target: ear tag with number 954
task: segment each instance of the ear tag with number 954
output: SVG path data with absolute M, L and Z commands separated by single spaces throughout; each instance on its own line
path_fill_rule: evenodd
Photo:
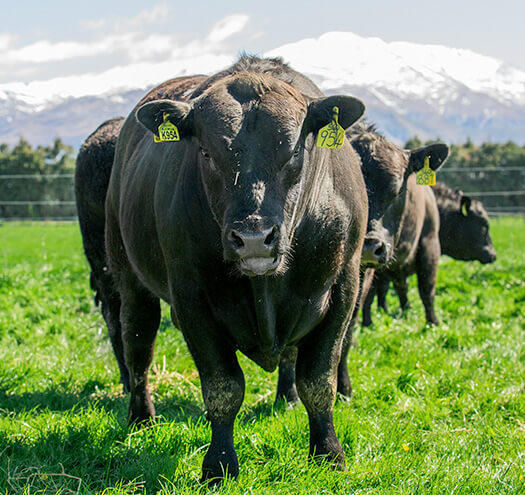
M 419 185 L 425 185 L 434 186 L 436 182 L 436 175 L 434 171 L 429 167 L 429 157 L 427 156 L 424 160 L 424 164 L 423 168 L 419 170 L 416 174 L 416 183 Z
M 342 147 L 344 140 L 345 132 L 343 128 L 339 125 L 338 120 L 339 109 L 335 106 L 333 109 L 332 121 L 327 125 L 323 127 L 319 130 L 316 143 L 318 148 L 337 149 Z
M 163 123 L 158 126 L 158 135 L 154 135 L 154 142 L 158 143 L 161 142 L 179 141 L 180 139 L 177 127 L 172 123 L 168 120 L 169 116 L 169 113 L 164 112 L 163 117 Z

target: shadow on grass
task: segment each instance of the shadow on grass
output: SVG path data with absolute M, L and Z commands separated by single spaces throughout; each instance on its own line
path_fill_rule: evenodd
M 118 486 L 130 488 L 129 493 L 136 493 L 136 489 L 154 492 L 160 488 L 159 480 L 163 478 L 172 479 L 178 466 L 188 450 L 182 438 L 172 436 L 162 445 L 157 445 L 157 433 L 153 430 L 142 435 L 140 441 L 128 441 L 127 429 L 117 426 L 99 431 L 93 424 L 81 425 L 67 425 L 60 431 L 53 430 L 41 432 L 35 437 L 16 439 L 11 436 L 0 435 L 0 492 L 5 493 L 23 493 L 30 487 L 30 492 L 43 490 L 43 493 L 77 493 L 85 490 L 96 491 Z
M 160 398 L 155 404 L 160 423 L 139 432 L 126 426 L 127 408 L 129 397 L 122 394 L 112 396 L 104 395 L 104 385 L 96 381 L 89 381 L 69 393 L 67 382 L 57 384 L 45 390 L 33 392 L 11 393 L 5 385 L 0 388 L 0 414 L 29 412 L 36 421 L 24 435 L 14 435 L 4 431 L 0 436 L 0 493 L 23 493 L 29 486 L 31 491 L 43 491 L 43 493 L 97 491 L 112 487 L 123 487 L 122 493 L 155 492 L 160 488 L 160 480 L 174 478 L 180 464 L 190 451 L 199 451 L 209 442 L 210 432 L 206 429 L 195 435 L 195 425 L 205 422 L 205 411 L 202 403 L 182 393 Z M 286 405 L 273 405 L 273 396 L 252 405 L 244 406 L 238 418 L 239 423 L 246 424 L 284 412 Z M 47 428 L 45 419 L 39 422 L 38 417 L 48 411 L 81 415 L 78 419 L 62 421 L 57 427 Z M 115 420 L 100 422 L 100 411 L 105 415 L 114 416 Z M 202 488 L 196 477 L 194 482 L 196 492 Z M 177 432 L 165 426 L 164 422 L 172 423 Z M 180 429 L 176 424 L 188 425 Z
M 59 383 L 46 389 L 31 392 L 13 393 L 9 392 L 9 386 L 0 383 L 0 411 L 7 413 L 19 413 L 31 411 L 34 415 L 49 411 L 53 412 L 80 411 L 93 407 L 102 409 L 107 413 L 113 413 L 124 424 L 126 420 L 129 396 L 121 393 L 110 394 L 104 392 L 105 385 L 97 381 L 87 381 L 80 390 L 78 386 L 72 387 L 66 382 Z M 166 421 L 175 422 L 185 422 L 203 417 L 204 413 L 203 406 L 201 402 L 188 397 L 182 394 L 175 394 L 155 401 L 157 414 L 162 416 Z
M 204 411 L 201 403 L 182 394 L 161 398 L 156 403 L 157 414 L 161 416 L 156 424 L 139 431 L 127 426 L 127 411 L 129 396 L 121 394 L 110 395 L 104 393 L 104 385 L 96 381 L 88 381 L 81 387 L 71 387 L 67 382 L 57 384 L 44 390 L 32 392 L 10 393 L 4 382 L 0 389 L 0 415 L 29 413 L 35 421 L 28 421 L 28 431 L 21 435 L 13 435 L 9 431 L 0 433 L 0 493 L 22 493 L 30 486 L 32 492 L 41 490 L 45 493 L 55 493 L 59 491 L 76 493 L 79 488 L 96 491 L 118 486 L 128 487 L 130 493 L 144 490 L 154 492 L 160 488 L 159 480 L 164 478 L 171 479 L 188 450 L 201 448 L 208 440 L 209 432 L 204 432 L 206 440 L 186 434 L 195 424 L 203 421 Z M 48 428 L 46 416 L 38 417 L 49 412 L 71 414 L 71 418 L 59 422 L 56 427 Z M 174 425 L 182 434 L 175 434 L 171 428 L 165 429 L 165 422 L 188 425 L 181 430 Z M 101 416 L 106 417 L 114 416 L 107 421 L 101 421 Z

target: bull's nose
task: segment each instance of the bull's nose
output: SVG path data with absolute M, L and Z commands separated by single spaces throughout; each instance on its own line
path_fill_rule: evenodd
M 377 264 L 382 263 L 386 258 L 387 251 L 386 247 L 386 243 L 376 238 L 365 238 L 362 254 L 362 263 Z
M 271 257 L 278 240 L 279 230 L 277 224 L 272 227 L 262 231 L 258 231 L 246 232 L 233 229 L 228 233 L 228 239 L 234 252 L 241 258 L 252 257 Z
M 496 256 L 495 252 L 490 252 L 484 256 L 481 261 L 484 264 L 492 263 L 496 260 Z

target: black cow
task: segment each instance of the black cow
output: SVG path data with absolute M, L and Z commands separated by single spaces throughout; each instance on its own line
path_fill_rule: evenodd
M 440 220 L 439 237 L 441 253 L 461 261 L 478 261 L 484 264 L 495 262 L 496 254 L 489 232 L 489 226 L 488 215 L 481 202 L 470 198 L 461 191 L 454 191 L 439 181 L 432 189 L 437 202 Z M 371 325 L 371 306 L 376 293 L 379 307 L 388 312 L 386 297 L 390 282 L 389 278 L 378 274 L 374 280 L 373 285 L 368 294 L 367 300 L 363 306 L 363 325 Z M 406 295 L 400 300 L 402 309 L 406 309 L 409 305 Z M 407 285 L 406 279 L 402 285 Z
M 433 190 L 437 202 L 440 218 L 440 225 L 439 236 L 442 253 L 458 260 L 469 261 L 478 261 L 484 264 L 491 263 L 496 260 L 496 253 L 489 232 L 489 221 L 487 212 L 480 201 L 474 200 L 459 190 L 453 191 L 442 183 L 438 182 Z
M 235 354 L 238 349 L 266 370 L 273 370 L 289 345 L 297 347 L 297 386 L 310 421 L 310 455 L 334 461 L 337 466 L 343 467 L 343 452 L 334 430 L 332 414 L 341 344 L 357 298 L 361 251 L 366 228 L 367 198 L 358 156 L 346 141 L 341 149 L 319 149 L 315 143 L 319 129 L 331 122 L 334 106 L 339 107 L 339 123 L 346 129 L 362 115 L 365 106 L 357 99 L 345 96 L 323 97 L 313 83 L 278 60 L 244 57 L 230 68 L 203 81 L 186 102 L 164 99 L 139 105 L 126 120 L 120 132 L 106 202 L 106 243 L 110 272 L 121 300 L 120 317 L 125 358 L 130 374 L 130 422 L 143 422 L 155 416 L 147 385 L 147 376 L 160 317 L 159 299 L 169 302 L 175 323 L 181 330 L 199 371 L 204 399 L 212 429 L 212 440 L 203 462 L 203 479 L 238 474 L 238 462 L 233 443 L 233 423 L 244 396 L 244 379 Z M 180 142 L 155 143 L 153 138 L 164 118 L 177 126 L 181 137 Z

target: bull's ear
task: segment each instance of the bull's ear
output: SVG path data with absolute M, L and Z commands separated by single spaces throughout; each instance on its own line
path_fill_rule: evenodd
M 157 134 L 159 125 L 163 123 L 163 117 L 166 112 L 168 115 L 168 120 L 178 128 L 181 137 L 192 135 L 192 106 L 184 102 L 175 101 L 164 99 L 162 100 L 157 100 L 146 103 L 137 109 L 136 114 L 137 120 L 145 127 L 154 134 Z
M 362 116 L 365 110 L 365 104 L 360 100 L 351 96 L 339 95 L 335 95 L 324 98 L 318 99 L 311 103 L 308 108 L 307 118 L 308 132 L 316 132 L 321 128 L 325 126 L 331 122 L 333 114 L 333 108 L 338 106 L 339 112 L 338 119 L 339 123 L 344 129 L 348 128 Z
M 472 201 L 470 197 L 466 196 L 461 196 L 460 203 L 460 210 L 463 216 L 467 217 L 470 210 L 471 204 Z
M 449 149 L 447 145 L 443 143 L 436 143 L 410 151 L 409 165 L 412 172 L 418 172 L 424 165 L 424 161 L 426 157 L 429 157 L 429 165 L 431 169 L 435 171 L 443 164 L 447 157 L 449 152 Z

